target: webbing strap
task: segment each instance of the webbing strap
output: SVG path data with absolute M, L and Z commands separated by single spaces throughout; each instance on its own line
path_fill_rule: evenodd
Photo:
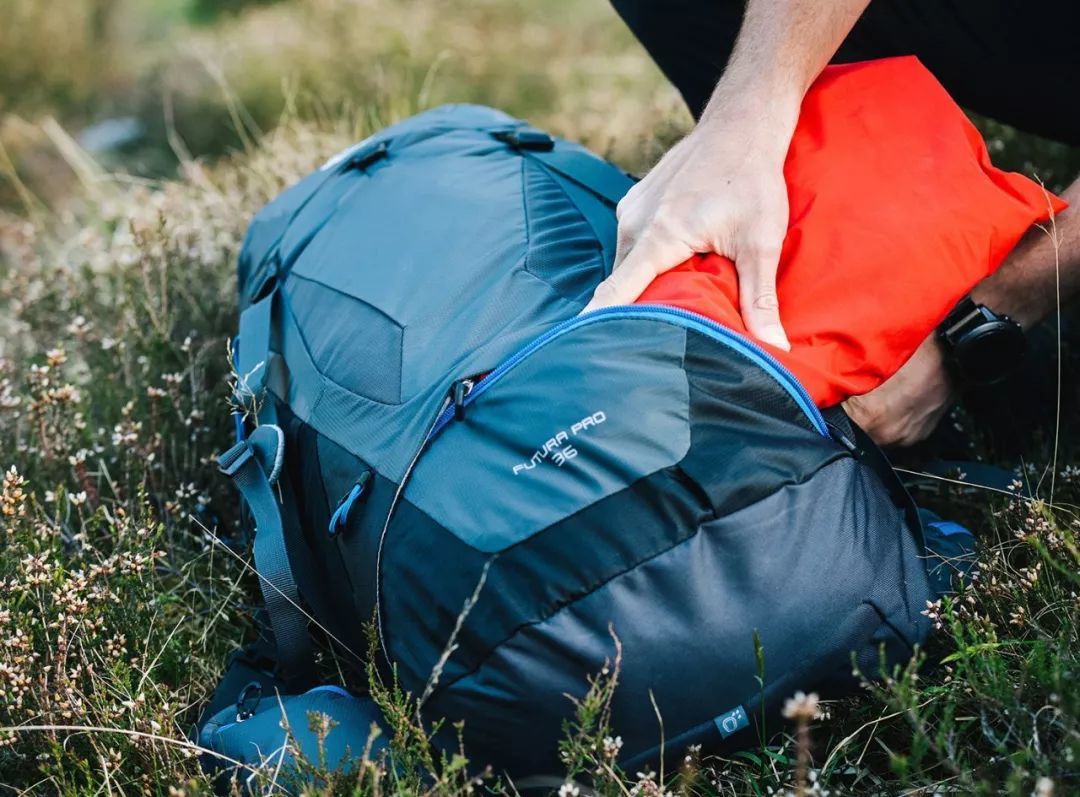
M 286 681 L 293 683 L 308 679 L 313 662 L 311 641 L 307 628 L 307 618 L 299 607 L 300 597 L 286 545 L 285 530 L 279 505 L 268 477 L 257 457 L 250 440 L 242 440 L 219 457 L 219 469 L 232 479 L 252 512 L 256 528 L 254 556 L 261 589 L 275 639 L 280 671 Z
M 586 151 L 564 142 L 557 142 L 551 150 L 522 150 L 525 155 L 542 163 L 550 169 L 588 189 L 611 204 L 616 205 L 634 184 L 635 180 L 617 167 Z

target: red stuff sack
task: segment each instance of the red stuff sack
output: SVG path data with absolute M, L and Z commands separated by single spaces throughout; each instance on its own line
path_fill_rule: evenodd
M 791 215 L 777 275 L 781 318 L 792 346 L 790 353 L 767 346 L 803 383 L 820 407 L 871 391 L 898 370 L 961 297 L 995 270 L 1029 228 L 1067 205 L 1021 175 L 994 168 L 979 133 L 928 70 L 914 56 L 827 67 L 807 93 L 784 167 Z M 637 301 L 682 307 L 748 335 L 739 313 L 736 270 L 729 259 L 714 254 L 699 255 L 655 279 Z

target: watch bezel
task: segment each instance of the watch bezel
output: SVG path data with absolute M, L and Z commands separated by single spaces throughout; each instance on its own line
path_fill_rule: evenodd
M 993 385 L 1004 381 L 1019 368 L 1026 346 L 1026 341 L 1021 326 L 1005 315 L 1000 315 L 983 305 L 977 304 L 969 297 L 965 297 L 950 313 L 938 328 L 938 337 L 945 350 L 947 363 L 954 375 L 964 384 L 981 387 Z M 992 359 L 999 369 L 992 374 L 985 366 L 991 359 L 987 354 L 973 354 L 994 339 L 1008 341 L 1007 349 Z

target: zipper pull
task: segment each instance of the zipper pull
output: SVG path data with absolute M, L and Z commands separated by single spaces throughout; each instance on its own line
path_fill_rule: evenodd
M 858 447 L 843 431 L 840 427 L 826 420 L 826 425 L 833 439 L 843 447 L 851 454 L 857 458 L 861 458 L 863 453 Z
M 474 380 L 466 378 L 455 381 L 452 385 L 450 392 L 451 397 L 454 408 L 454 418 L 459 421 L 464 420 L 465 416 L 465 400 L 471 391 L 474 385 Z
M 335 536 L 346 527 L 349 514 L 353 506 L 364 494 L 372 473 L 370 469 L 364 471 L 358 478 L 349 492 L 341 501 L 330 519 L 328 531 L 331 537 Z

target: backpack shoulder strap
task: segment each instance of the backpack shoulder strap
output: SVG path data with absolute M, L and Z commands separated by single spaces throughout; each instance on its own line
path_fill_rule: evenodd
M 278 426 L 263 424 L 256 428 L 250 437 L 239 442 L 219 457 L 219 469 L 232 479 L 252 512 L 256 527 L 254 547 L 255 564 L 277 651 L 278 664 L 283 678 L 291 684 L 302 683 L 310 680 L 313 657 L 312 645 L 307 626 L 307 617 L 300 605 L 300 596 L 287 545 L 286 530 L 281 509 L 272 485 L 280 477 L 284 451 L 284 435 Z

